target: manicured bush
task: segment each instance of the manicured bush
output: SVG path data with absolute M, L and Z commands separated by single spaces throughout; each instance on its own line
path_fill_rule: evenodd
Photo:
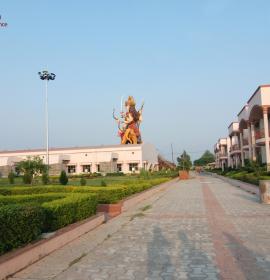
M 102 180 L 100 184 L 100 185 L 104 187 L 108 185 L 107 184 L 106 181 Z
M 85 186 L 37 186 L 27 187 L 23 186 L 15 187 L 0 187 L 0 217 L 0 253 L 16 248 L 34 240 L 44 231 L 53 231 L 75 222 L 82 220 L 89 217 L 95 213 L 96 209 L 97 203 L 115 203 L 131 195 L 142 191 L 169 180 L 168 178 L 156 178 L 147 180 L 140 179 L 136 180 L 130 180 L 130 184 L 101 187 Z
M 34 205 L 15 205 L 13 204 L 0 207 L 0 255 L 15 248 L 17 248 L 34 240 L 38 238 L 42 231 L 45 219 L 45 215 L 44 211 L 40 206 Z
M 62 169 L 59 179 L 60 184 L 65 185 L 67 185 L 68 181 L 68 178 L 66 172 L 63 170 Z
M 24 204 L 29 203 L 34 204 L 38 204 L 38 205 L 42 203 L 52 201 L 57 199 L 64 198 L 70 194 L 60 193 L 47 193 L 45 194 L 36 194 L 20 195 L 4 196 L 0 196 L 0 206 L 2 206 L 12 204 Z
M 43 203 L 42 206 L 45 210 L 46 216 L 45 231 L 53 231 L 75 222 L 82 220 L 89 217 L 94 214 L 95 214 L 97 205 L 97 199 L 96 195 L 84 194 L 69 194 L 66 198 Z
M 122 172 L 116 172 L 112 173 L 106 173 L 106 177 L 115 177 L 120 176 L 124 176 L 126 175 Z
M 49 183 L 49 179 L 50 181 L 48 171 L 47 170 L 43 172 L 42 175 L 42 182 L 44 185 L 48 185 Z
M 83 176 L 80 180 L 80 184 L 81 186 L 85 186 L 87 182 L 85 178 Z
M 15 175 L 13 171 L 10 171 L 8 175 L 9 184 L 14 184 L 15 182 Z

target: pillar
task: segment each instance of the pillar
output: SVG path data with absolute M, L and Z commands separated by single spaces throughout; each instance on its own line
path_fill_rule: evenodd
M 252 153 L 252 160 L 255 161 L 256 161 L 256 147 L 255 149 L 256 145 L 255 134 L 254 124 L 252 122 L 250 126 L 251 130 L 251 137 Z
M 268 108 L 269 107 L 265 106 L 263 108 L 263 116 L 264 126 L 265 142 L 266 158 L 267 171 L 270 171 L 270 157 L 269 140 L 269 135 L 268 112 Z
M 248 139 L 249 153 L 249 159 L 251 162 L 252 158 L 252 147 L 251 132 L 251 127 L 249 122 L 248 124 Z
M 244 162 L 244 158 L 243 143 L 243 132 L 240 132 L 240 142 L 241 156 L 241 162 L 243 168 L 245 166 Z

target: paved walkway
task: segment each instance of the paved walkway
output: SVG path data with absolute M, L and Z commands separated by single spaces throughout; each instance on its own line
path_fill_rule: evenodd
M 257 197 L 220 180 L 209 176 L 200 176 L 187 181 L 178 181 L 167 190 L 142 203 L 135 208 L 123 214 L 73 242 L 26 269 L 16 274 L 12 279 L 46 279 L 67 280 L 106 279 L 113 280 L 151 279 L 155 280 L 162 279 L 233 279 L 237 280 L 246 279 L 270 279 L 270 206 L 259 204 Z

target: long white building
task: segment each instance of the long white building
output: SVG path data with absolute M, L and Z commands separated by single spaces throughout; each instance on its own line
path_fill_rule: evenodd
M 220 140 L 216 143 L 214 148 L 216 157 L 216 167 L 222 168 L 229 167 L 236 168 L 241 166 L 245 166 L 245 161 L 248 160 L 258 161 L 259 163 L 266 164 L 268 172 L 270 169 L 270 158 L 269 135 L 270 102 L 270 85 L 262 85 L 258 87 L 238 114 L 238 119 L 236 122 L 232 122 L 228 128 L 228 136 L 224 138 L 222 145 L 221 145 Z
M 61 170 L 65 170 L 69 174 L 75 174 L 92 173 L 96 172 L 101 173 L 105 173 L 122 172 L 126 174 L 129 173 L 139 172 L 140 169 L 151 170 L 158 170 L 158 153 L 155 147 L 151 144 L 144 143 L 146 144 L 128 145 L 114 145 L 108 146 L 86 147 L 62 148 L 52 148 L 49 155 L 50 171 L 51 176 L 60 174 Z M 5 151 L 0 151 L 0 175 L 7 176 L 10 170 L 14 169 L 17 163 L 29 157 L 40 156 L 46 164 L 46 149 L 38 149 L 36 150 L 27 150 Z

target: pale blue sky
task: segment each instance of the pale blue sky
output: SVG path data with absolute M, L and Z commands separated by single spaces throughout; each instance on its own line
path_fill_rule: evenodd
M 143 141 L 154 143 L 165 156 L 170 157 L 170 144 L 173 143 L 176 153 L 186 149 L 195 159 L 206 149 L 211 149 L 218 138 L 227 134 L 227 126 L 235 119 L 237 114 L 259 84 L 270 83 L 270 1 L 236 0 L 221 1 L 215 0 L 196 0 L 176 1 L 170 0 L 102 1 L 22 1 L 2 0 L 0 4 L 0 14 L 3 21 L 8 23 L 8 28 L 0 28 L 0 60 L 1 132 L 0 149 L 35 148 L 44 146 L 44 85 L 36 73 L 48 65 L 49 70 L 57 75 L 55 80 L 49 84 L 50 138 L 50 145 L 54 147 L 107 144 L 118 144 L 117 128 L 112 119 L 112 107 L 119 108 L 121 95 L 133 95 L 139 103 L 145 99 L 144 122 L 142 126 Z

